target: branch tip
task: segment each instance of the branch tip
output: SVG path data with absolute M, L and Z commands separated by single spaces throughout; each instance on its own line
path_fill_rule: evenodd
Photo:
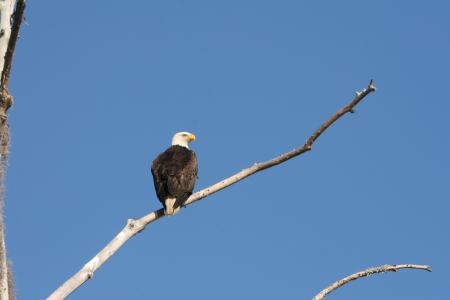
M 374 80 L 370 80 L 368 87 L 368 90 L 371 91 L 376 91 L 376 87 L 373 81 Z

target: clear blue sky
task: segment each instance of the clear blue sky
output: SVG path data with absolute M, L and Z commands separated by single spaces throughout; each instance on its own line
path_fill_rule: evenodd
M 433 265 L 433 273 L 409 270 L 359 280 L 330 295 L 329 299 L 440 299 L 449 294 L 450 242 L 449 138 L 450 6 L 448 1 L 119 1 L 28 1 L 26 26 L 22 28 L 11 79 L 15 105 L 10 112 L 12 144 L 7 185 L 6 219 L 8 251 L 14 267 L 18 299 L 43 299 L 80 268 L 115 236 L 129 218 L 138 218 L 158 208 L 149 167 L 153 158 L 167 147 L 174 132 L 188 129 L 199 138 L 192 146 L 199 158 L 198 191 L 258 161 L 266 160 L 300 145 L 321 123 L 374 79 L 379 90 L 356 108 L 356 114 L 347 116 L 319 138 L 312 152 L 254 176 L 185 209 L 175 217 L 160 220 L 131 240 L 96 273 L 94 277 L 69 298 L 73 299 L 310 299 L 329 283 L 361 269 L 382 264 L 416 263 Z

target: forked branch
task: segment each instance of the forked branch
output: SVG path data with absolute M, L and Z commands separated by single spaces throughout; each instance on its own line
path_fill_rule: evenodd
M 399 265 L 382 265 L 384 266 L 370 268 L 353 274 L 335 282 L 323 290 L 314 297 L 313 300 L 320 300 L 324 299 L 327 295 L 340 287 L 354 280 L 361 278 L 366 277 L 373 274 L 389 272 L 395 272 L 400 269 L 409 268 L 414 269 L 425 270 L 431 272 L 432 270 L 430 266 L 424 265 L 404 264 Z
M 288 160 L 311 150 L 313 144 L 323 132 L 342 116 L 349 112 L 353 112 L 354 107 L 369 94 L 377 89 L 371 80 L 367 87 L 360 92 L 357 92 L 355 98 L 347 105 L 342 108 L 333 115 L 312 134 L 303 145 L 289 152 L 285 153 L 270 160 L 261 163 L 257 163 L 252 166 L 237 173 L 232 176 L 225 179 L 190 196 L 185 203 L 186 206 L 202 199 L 227 187 L 242 180 L 250 175 L 282 163 Z M 144 229 L 150 223 L 159 219 L 164 216 L 164 210 L 160 209 L 149 214 L 137 220 L 129 219 L 126 226 L 118 233 L 114 239 L 93 258 L 87 263 L 74 275 L 70 278 L 47 298 L 52 300 L 59 299 L 64 299 L 85 282 L 92 277 L 95 271 L 104 263 L 129 239 Z

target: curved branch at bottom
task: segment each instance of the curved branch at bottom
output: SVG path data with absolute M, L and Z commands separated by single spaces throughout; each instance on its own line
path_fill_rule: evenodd
M 335 282 L 323 290 L 314 297 L 313 300 L 320 300 L 325 298 L 328 294 L 351 281 L 374 274 L 379 273 L 391 272 L 395 272 L 400 269 L 409 268 L 423 270 L 431 272 L 432 271 L 431 267 L 426 265 L 404 264 L 398 265 L 385 265 L 371 268 L 355 273 L 340 280 Z

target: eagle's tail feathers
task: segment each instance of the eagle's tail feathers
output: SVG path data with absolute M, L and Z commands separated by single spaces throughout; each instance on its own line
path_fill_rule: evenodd
M 177 211 L 175 211 L 174 206 L 175 206 L 176 198 L 167 198 L 165 201 L 165 215 L 173 216 Z

